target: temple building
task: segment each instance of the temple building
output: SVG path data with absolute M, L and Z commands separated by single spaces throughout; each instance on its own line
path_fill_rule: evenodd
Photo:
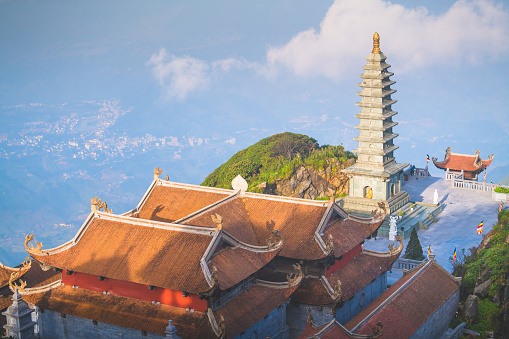
M 461 278 L 454 277 L 437 263 L 431 255 L 429 260 L 406 272 L 403 277 L 383 293 L 373 302 L 346 324 L 333 320 L 322 326 L 316 325 L 312 313 L 308 318 L 306 329 L 298 338 L 302 339 L 313 338 L 317 339 L 333 338 L 337 339 L 348 338 L 444 338 L 460 337 L 447 335 L 454 330 L 448 328 L 455 315 L 459 302 L 459 290 Z
M 395 82 L 389 78 L 394 74 L 388 71 L 391 66 L 385 62 L 386 56 L 381 52 L 380 47 L 379 34 L 375 33 L 373 39 L 373 49 L 366 59 L 368 63 L 363 68 L 365 72 L 361 75 L 362 81 L 359 85 L 362 89 L 358 94 L 362 100 L 357 104 L 361 109 L 360 113 L 355 116 L 360 119 L 360 123 L 354 127 L 359 130 L 359 136 L 353 139 L 359 142 L 359 147 L 353 151 L 358 155 L 357 163 L 341 171 L 349 177 L 349 195 L 344 200 L 344 208 L 351 211 L 370 212 L 378 203 L 383 202 L 388 206 L 388 212 L 392 213 L 410 201 L 410 197 L 407 192 L 401 190 L 403 171 L 409 164 L 405 163 L 399 164 L 395 161 L 394 152 L 398 147 L 394 143 L 394 139 L 399 135 L 392 131 L 398 123 L 393 121 L 393 117 L 398 113 L 392 110 L 392 105 L 397 102 L 390 97 L 397 91 L 390 88 Z
M 481 159 L 479 150 L 476 151 L 476 155 L 469 155 L 454 153 L 451 152 L 451 147 L 448 147 L 443 161 L 439 162 L 437 158 L 433 157 L 432 160 L 436 167 L 440 169 L 445 170 L 448 174 L 456 176 L 461 175 L 463 179 L 473 180 L 478 181 L 478 175 L 490 165 L 494 156 L 492 153 L 486 160 Z
M 91 213 L 72 239 L 52 249 L 46 249 L 31 235 L 26 235 L 25 248 L 31 258 L 17 268 L 0 267 L 1 307 L 27 304 L 33 309 L 34 331 L 41 338 L 83 338 L 106 337 L 137 338 L 262 338 L 285 339 L 308 335 L 327 338 L 322 332 L 335 327 L 358 338 L 379 337 L 385 328 L 394 328 L 394 322 L 384 315 L 383 307 L 397 295 L 407 295 L 405 291 L 414 291 L 416 301 L 420 298 L 419 288 L 430 289 L 427 285 L 411 285 L 436 268 L 434 263 L 426 264 L 402 278 L 398 289 L 387 290 L 387 275 L 403 250 L 403 239 L 399 235 L 386 253 L 362 249 L 364 242 L 377 234 L 388 212 L 409 201 L 408 194 L 400 190 L 400 174 L 407 164 L 397 164 L 394 159 L 393 111 L 388 67 L 375 33 L 373 52 L 368 58 L 361 94 L 360 132 L 357 164 L 346 170 L 350 178 L 350 197 L 343 206 L 332 197 L 328 202 L 246 192 L 249 184 L 239 175 L 232 182 L 232 190 L 171 182 L 160 178 L 161 168 L 154 169 L 154 179 L 136 207 L 124 214 L 114 214 L 100 198 L 91 198 Z M 440 308 L 451 296 L 444 292 L 433 300 L 429 310 Z M 28 311 L 16 317 L 13 306 L 3 312 L 11 319 L 27 319 Z M 436 284 L 443 278 L 439 272 L 425 282 Z M 402 314 L 417 307 L 408 303 L 397 310 Z M 4 328 L 14 334 L 18 327 L 6 324 Z M 374 333 L 364 334 L 364 326 L 376 328 Z M 348 209 L 363 211 L 362 216 L 349 213 Z M 397 319 L 404 324 L 409 319 Z
M 196 338 L 288 338 L 291 330 L 297 335 L 304 330 L 307 312 L 302 323 L 292 323 L 287 317 L 299 319 L 299 309 L 313 307 L 317 318 L 329 321 L 328 315 L 346 321 L 352 318 L 386 289 L 386 272 L 402 251 L 402 242 L 385 253 L 363 251 L 362 243 L 373 235 L 384 220 L 385 212 L 383 204 L 368 219 L 350 215 L 332 199 L 327 202 L 275 196 L 246 192 L 247 182 L 239 176 L 232 183 L 232 190 L 175 183 L 159 179 L 160 169 L 155 169 L 153 182 L 136 208 L 121 215 L 114 215 L 104 202 L 97 198 L 91 199 L 91 213 L 73 239 L 53 249 L 43 249 L 31 234 L 26 237 L 25 248 L 40 270 L 58 275 L 43 286 L 30 286 L 27 281 L 10 287 L 12 291 L 18 286 L 23 299 L 36 308 L 38 333 L 41 337 L 74 338 L 97 336 Z

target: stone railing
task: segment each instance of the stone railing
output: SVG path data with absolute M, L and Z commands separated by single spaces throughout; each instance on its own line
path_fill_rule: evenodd
M 464 173 L 462 170 L 461 173 L 455 172 L 453 172 L 448 169 L 446 169 L 445 179 L 448 180 L 455 180 L 455 179 L 459 180 L 463 180 L 464 178 Z
M 408 259 L 403 258 L 399 258 L 394 262 L 393 267 L 395 269 L 403 269 L 408 270 L 412 269 L 421 264 L 422 264 L 423 261 Z
M 485 192 L 492 192 L 493 188 L 498 185 L 493 185 L 490 183 L 479 182 L 470 180 L 454 179 L 452 181 L 452 187 L 456 188 L 473 190 Z

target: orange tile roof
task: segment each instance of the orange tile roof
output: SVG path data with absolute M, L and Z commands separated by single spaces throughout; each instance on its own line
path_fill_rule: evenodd
M 434 261 L 432 261 L 404 276 L 349 322 L 345 327 L 351 330 L 362 322 L 361 327 L 354 332 L 358 334 L 370 334 L 372 329 L 380 320 L 384 327 L 381 338 L 408 337 L 412 336 L 439 307 L 459 289 L 459 283 L 447 272 Z M 367 318 L 378 306 L 382 306 L 377 313 Z M 400 287 L 404 288 L 397 292 Z
M 382 219 L 376 223 L 362 223 L 357 221 L 351 216 L 347 219 L 339 219 L 327 227 L 324 232 L 326 240 L 329 234 L 332 235 L 334 243 L 334 257 L 340 257 L 365 240 L 380 227 L 384 220 Z
M 313 238 L 316 230 L 327 208 L 327 204 L 309 204 L 285 200 L 269 199 L 261 197 L 245 196 L 244 203 L 252 224 L 257 234 L 257 238 L 262 242 L 270 237 L 273 230 L 280 230 L 283 241 L 283 248 L 278 255 L 290 258 L 314 260 L 322 258 L 326 256 Z
M 469 155 L 450 153 L 449 154 L 444 161 L 439 162 L 433 159 L 433 161 L 437 168 L 444 169 L 448 168 L 451 170 L 459 171 L 463 170 L 466 171 L 479 173 L 490 165 L 493 159 L 481 160 L 481 164 L 478 166 L 475 164 L 478 157 L 477 155 Z
M 223 218 L 223 229 L 242 242 L 264 246 L 274 230 L 280 230 L 283 240 L 283 248 L 279 255 L 291 258 L 312 260 L 322 258 L 326 256 L 313 238 L 316 230 L 327 208 L 327 203 L 310 203 L 306 201 L 280 199 L 261 195 L 250 194 L 242 198 L 235 198 L 210 209 L 199 215 L 184 221 L 185 224 L 210 227 L 215 227 L 210 215 L 220 214 Z
M 378 257 L 366 254 L 360 254 L 353 259 L 346 265 L 336 272 L 335 272 L 327 279 L 332 289 L 336 286 L 338 279 L 342 282 L 342 295 L 341 299 L 345 301 L 351 298 L 385 271 L 389 270 L 392 265 L 399 255 L 395 255 L 388 257 Z M 336 301 L 330 295 L 321 281 L 316 278 L 309 277 L 303 279 L 303 282 L 292 296 L 292 300 L 302 304 L 319 305 L 330 305 Z
M 202 312 L 190 312 L 180 308 L 167 305 L 156 305 L 136 299 L 113 295 L 105 295 L 101 293 L 84 289 L 74 289 L 69 286 L 61 286 L 45 292 L 22 296 L 26 301 L 36 305 L 41 308 L 96 321 L 120 326 L 162 335 L 168 325 L 168 320 L 172 320 L 177 330 L 177 335 L 183 338 L 217 338 L 213 331 L 206 314 Z
M 21 265 L 18 265 L 18 267 L 12 267 L 6 266 L 1 263 L 0 264 L 0 288 L 1 288 L 8 285 L 12 273 L 16 272 L 20 272 L 19 275 L 18 279 L 22 277 L 29 270 L 27 269 L 21 269 Z
M 42 262 L 55 267 L 120 280 L 196 293 L 205 291 L 209 289 L 200 265 L 200 261 L 212 239 L 212 235 L 207 235 L 154 227 L 136 225 L 137 220 L 131 218 L 129 222 L 120 220 L 110 220 L 103 218 L 94 218 L 77 243 L 64 250 L 47 255 L 43 254 L 32 254 L 33 257 Z
M 31 288 L 44 286 L 53 283 L 61 278 L 61 273 L 54 270 L 50 269 L 46 271 L 42 270 L 41 265 L 36 261 L 32 261 L 31 267 L 23 277 L 23 279 L 27 284 L 26 288 Z
M 298 285 L 288 288 L 278 289 L 254 285 L 247 290 L 230 301 L 224 306 L 214 311 L 214 315 L 217 321 L 223 316 L 225 321 L 226 338 L 233 338 L 241 333 L 269 314 L 282 304 L 294 292 Z
M 234 198 L 200 214 L 184 221 L 183 224 L 207 227 L 215 228 L 216 226 L 212 220 L 212 215 L 219 214 L 223 219 L 223 230 L 234 237 L 238 240 L 248 244 L 255 245 L 261 244 L 257 238 L 244 204 L 241 198 Z M 267 239 L 261 239 L 263 243 Z
M 230 247 L 214 255 L 211 259 L 208 265 L 211 272 L 214 265 L 218 271 L 219 289 L 226 290 L 262 268 L 274 258 L 279 253 L 280 249 L 267 252 L 253 252 L 239 247 L 235 248 Z
M 157 185 L 150 194 L 138 213 L 138 218 L 166 222 L 173 222 L 229 196 L 231 193 L 216 192 L 208 190 L 189 187 L 167 186 Z

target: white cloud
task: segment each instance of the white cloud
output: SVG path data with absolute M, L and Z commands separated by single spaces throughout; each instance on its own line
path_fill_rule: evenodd
M 243 70 L 260 71 L 261 67 L 259 64 L 250 62 L 243 58 L 231 58 L 219 60 L 210 63 L 204 60 L 197 59 L 189 56 L 178 57 L 174 55 L 168 55 L 163 47 L 158 54 L 153 54 L 147 63 L 158 82 L 164 90 L 167 98 L 183 100 L 192 92 L 206 89 L 213 78 L 220 76 L 220 74 L 229 72 L 233 70 Z
M 502 6 L 486 0 L 476 0 L 472 1 L 460 0 L 453 4 L 447 12 L 437 16 L 431 15 L 424 6 L 412 9 L 386 1 L 378 0 L 336 0 L 321 23 L 319 31 L 312 28 L 299 33 L 283 46 L 270 48 L 267 53 L 268 69 L 275 73 L 282 67 L 299 76 L 311 76 L 322 75 L 337 80 L 352 69 L 358 70 L 360 50 L 366 55 L 371 51 L 373 32 L 378 31 L 381 37 L 381 49 L 388 57 L 390 62 L 397 64 L 399 72 L 431 65 L 444 63 L 455 64 L 464 62 L 477 63 L 484 59 L 507 55 L 509 43 L 507 33 L 509 29 L 509 16 Z
M 153 74 L 160 85 L 164 88 L 166 97 L 175 98 L 180 100 L 185 99 L 190 92 L 205 89 L 210 80 L 210 76 L 209 72 L 210 66 L 204 61 L 187 56 L 181 57 L 169 56 L 164 48 L 157 54 L 152 55 L 147 65 L 151 66 Z
M 225 141 L 227 144 L 234 145 L 236 144 L 236 138 L 233 138 L 233 137 Z

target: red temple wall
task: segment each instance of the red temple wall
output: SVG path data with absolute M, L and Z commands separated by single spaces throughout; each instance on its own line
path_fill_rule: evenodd
M 112 294 L 127 297 L 148 301 L 156 301 L 168 305 L 184 308 L 190 308 L 202 312 L 207 311 L 207 301 L 199 299 L 199 296 L 195 294 L 189 294 L 185 298 L 181 291 L 164 288 L 156 287 L 152 290 L 149 290 L 147 285 L 124 281 L 106 278 L 102 281 L 99 281 L 97 276 L 88 274 L 75 272 L 69 276 L 65 270 L 62 271 L 62 282 L 67 285 L 75 285 L 90 290 L 101 292 L 107 291 Z
M 334 264 L 330 266 L 325 275 L 327 278 L 350 262 L 355 256 L 359 255 L 362 251 L 362 244 L 359 244 L 348 252 L 344 254 L 342 259 L 341 260 L 337 260 Z

